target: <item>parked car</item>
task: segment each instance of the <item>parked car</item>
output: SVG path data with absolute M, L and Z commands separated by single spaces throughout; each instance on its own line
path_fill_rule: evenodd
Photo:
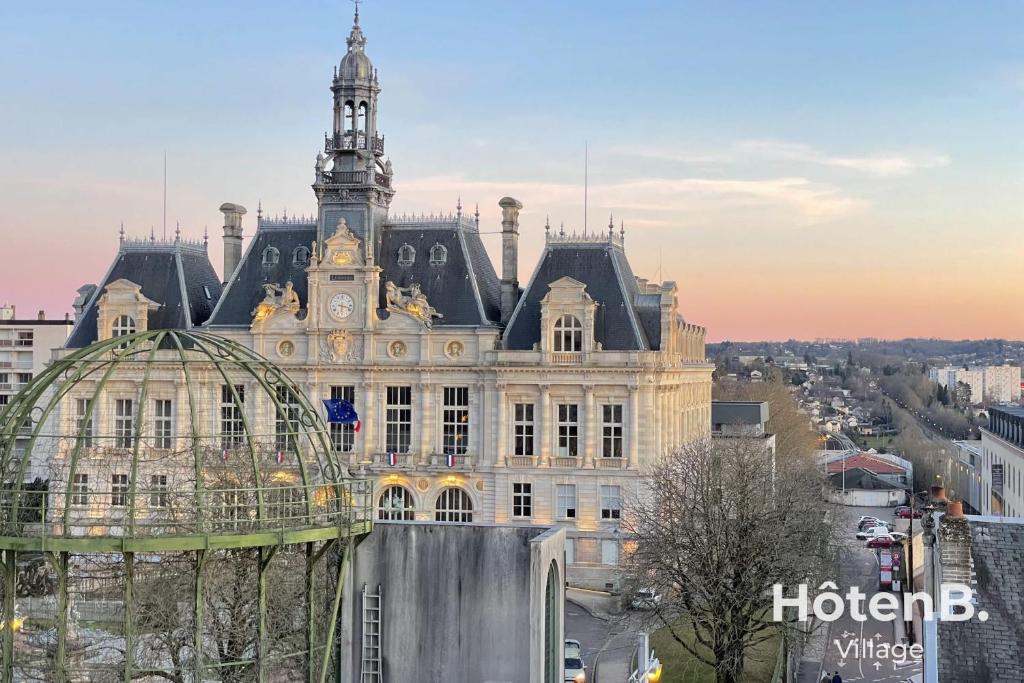
M 900 506 L 896 508 L 895 516 L 902 519 L 910 519 L 912 516 L 915 520 L 921 518 L 922 514 L 920 510 L 913 510 L 908 506 Z
M 857 523 L 859 528 L 866 523 L 864 522 L 879 522 L 884 521 L 877 517 L 871 516 L 861 516 Z
M 866 520 L 858 525 L 859 530 L 863 530 L 867 528 L 879 526 L 891 527 L 890 523 L 883 520 Z
M 579 654 L 575 656 L 570 656 L 566 653 L 564 664 L 564 679 L 565 683 L 586 683 L 587 679 L 586 672 L 586 666 Z
M 883 535 L 879 535 L 869 539 L 866 544 L 868 548 L 888 548 L 892 546 L 894 542 L 892 536 L 885 534 Z
M 642 588 L 636 592 L 631 602 L 632 609 L 643 610 L 652 610 L 657 608 L 662 600 L 662 596 L 656 592 L 654 588 Z
M 566 657 L 582 657 L 582 647 L 580 641 L 573 639 L 566 639 L 564 643 L 564 653 Z
M 860 531 L 856 534 L 856 538 L 860 540 L 866 540 L 881 535 L 889 535 L 890 529 L 885 526 L 875 526 Z

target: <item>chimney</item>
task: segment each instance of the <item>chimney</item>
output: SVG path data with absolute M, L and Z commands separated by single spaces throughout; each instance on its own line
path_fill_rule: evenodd
M 37 320 L 40 321 L 45 321 L 46 317 L 45 310 L 39 310 L 37 316 Z
M 953 583 L 970 584 L 971 572 L 971 537 L 969 523 L 964 515 L 962 502 L 956 501 L 947 503 L 947 510 L 939 525 L 939 558 L 941 566 L 941 583 Z
M 223 203 L 219 209 L 224 215 L 223 237 L 224 249 L 223 257 L 224 261 L 223 279 L 225 286 L 239 264 L 242 254 L 242 216 L 246 214 L 246 209 L 241 205 L 230 203 Z
M 947 502 L 944 487 L 940 485 L 934 485 L 930 487 L 930 496 L 932 502 L 941 504 Z
M 517 277 L 518 243 L 518 215 L 523 206 L 518 200 L 510 197 L 504 197 L 499 202 L 502 212 L 502 267 L 500 313 L 502 324 L 507 324 L 515 308 L 519 294 L 519 285 Z

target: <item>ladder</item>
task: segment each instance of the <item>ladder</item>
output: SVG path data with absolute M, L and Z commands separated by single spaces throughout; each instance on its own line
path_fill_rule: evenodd
M 382 594 L 380 585 L 378 585 L 376 594 L 369 593 L 365 583 L 362 589 L 362 641 L 361 674 L 360 683 L 383 683 L 383 678 L 381 670 L 381 604 Z

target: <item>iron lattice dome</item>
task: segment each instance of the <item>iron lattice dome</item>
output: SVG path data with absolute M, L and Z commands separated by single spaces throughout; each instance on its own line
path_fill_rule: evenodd
M 190 681 L 325 680 L 330 671 L 343 571 L 355 537 L 371 530 L 371 482 L 349 478 L 344 467 L 334 460 L 327 426 L 300 389 L 273 363 L 236 343 L 203 332 L 154 330 L 101 341 L 56 360 L 0 412 L 0 549 L 3 561 L 0 679 L 60 681 L 155 680 Z

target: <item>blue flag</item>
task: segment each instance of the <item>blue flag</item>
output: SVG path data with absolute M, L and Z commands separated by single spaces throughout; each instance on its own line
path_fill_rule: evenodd
M 360 431 L 361 423 L 357 413 L 352 403 L 342 399 L 323 399 L 322 401 L 326 411 L 328 423 L 353 424 L 356 432 Z

